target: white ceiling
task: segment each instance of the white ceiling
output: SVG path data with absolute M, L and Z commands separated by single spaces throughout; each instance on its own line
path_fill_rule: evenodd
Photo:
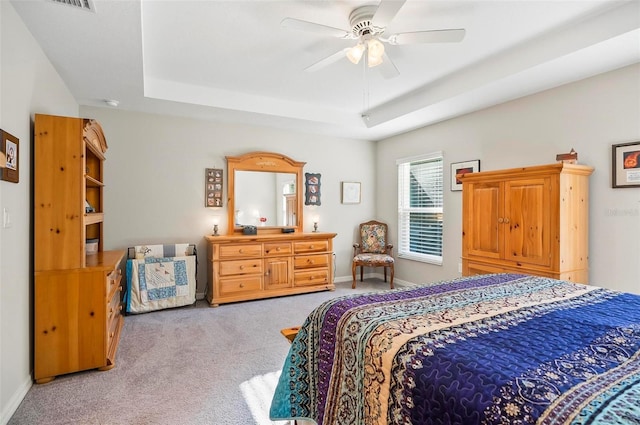
M 290 17 L 349 30 L 349 13 L 356 7 L 367 4 L 378 5 L 379 1 L 342 1 L 262 0 L 258 1 L 92 0 L 94 13 L 48 0 L 10 0 L 80 104 L 106 107 L 104 99 L 118 99 L 119 109 L 150 112 L 269 126 L 349 138 L 377 140 L 505 101 L 635 63 L 640 62 L 640 1 L 604 0 L 408 0 L 388 26 L 387 33 L 454 28 L 466 28 L 466 37 L 459 43 L 386 46 L 386 51 L 401 73 L 398 77 L 384 80 L 376 68 L 367 69 L 343 59 L 315 72 L 304 72 L 306 67 L 356 42 L 280 27 L 281 20 Z

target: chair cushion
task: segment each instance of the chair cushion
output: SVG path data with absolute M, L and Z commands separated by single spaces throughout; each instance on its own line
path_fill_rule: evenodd
M 380 225 L 367 225 L 361 227 L 362 252 L 375 253 L 384 253 L 386 249 L 386 240 L 385 227 Z
M 386 264 L 394 263 L 394 259 L 392 256 L 385 254 L 366 253 L 362 253 L 355 256 L 353 260 L 356 263 L 361 263 L 372 264 L 376 263 L 381 264 L 388 263 Z

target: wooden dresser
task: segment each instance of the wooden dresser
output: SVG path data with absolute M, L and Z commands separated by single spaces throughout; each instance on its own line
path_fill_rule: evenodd
M 104 199 L 104 165 L 107 146 L 101 126 L 95 120 L 37 114 L 35 120 L 33 156 L 34 184 L 34 365 L 34 378 L 37 383 L 46 383 L 58 375 L 95 368 L 105 370 L 113 368 L 121 329 L 124 322 L 121 312 L 121 269 L 125 250 L 103 251 Z M 87 254 L 86 247 L 88 238 L 97 246 L 97 252 Z
M 108 251 L 89 256 L 87 267 L 78 269 L 35 272 L 35 354 L 34 377 L 37 383 L 47 383 L 59 375 L 89 369 L 109 370 L 114 367 L 117 348 L 123 323 L 121 299 L 122 285 L 121 267 L 125 251 Z
M 225 303 L 258 299 L 326 290 L 334 290 L 333 275 L 333 239 L 336 233 L 269 233 L 271 234 L 245 235 L 239 234 L 220 236 L 207 236 L 208 254 L 208 283 L 207 296 L 209 303 L 214 306 Z
M 561 163 L 458 175 L 463 184 L 462 263 L 464 276 L 489 273 L 514 272 L 530 274 L 583 283 L 588 283 L 589 177 L 593 171 L 593 167 Z

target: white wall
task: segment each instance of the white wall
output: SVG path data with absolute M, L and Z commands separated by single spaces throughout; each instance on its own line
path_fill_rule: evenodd
M 30 219 L 31 215 L 30 192 L 31 179 L 30 150 L 33 117 L 35 112 L 74 116 L 78 115 L 78 105 L 9 2 L 0 1 L 1 34 L 0 57 L 1 71 L 0 128 L 19 138 L 19 184 L 0 181 L 0 213 L 4 208 L 9 211 L 13 225 L 8 228 L 0 228 L 0 423 L 6 423 L 19 404 L 31 385 L 31 313 L 32 281 L 30 265 Z
M 205 168 L 224 168 L 225 186 L 223 198 L 226 199 L 226 156 L 235 156 L 254 151 L 270 151 L 280 153 L 305 163 L 304 172 L 321 173 L 321 205 L 304 207 L 304 231 L 312 231 L 312 216 L 319 215 L 319 231 L 335 232 L 336 276 L 350 279 L 352 250 L 357 223 L 371 219 L 375 208 L 375 143 L 290 132 L 255 126 L 219 123 L 185 118 L 130 112 L 106 108 L 80 107 L 83 116 L 97 119 L 103 128 L 109 148 L 105 165 L 105 249 L 120 249 L 143 243 L 158 243 L 187 242 L 196 243 L 199 254 L 198 281 L 198 293 L 203 294 L 206 282 L 206 248 L 204 236 L 212 232 L 212 215 L 220 216 L 220 233 L 227 233 L 227 209 L 210 209 L 204 207 L 204 180 Z M 362 204 L 340 204 L 340 181 L 362 181 Z
M 396 275 L 401 279 L 426 282 L 459 276 L 458 269 L 461 253 L 461 214 L 462 192 L 450 192 L 450 163 L 481 159 L 481 171 L 553 163 L 557 153 L 568 152 L 572 147 L 578 152 L 579 162 L 596 167 L 590 181 L 590 283 L 640 294 L 640 188 L 611 189 L 611 144 L 640 141 L 640 64 L 614 71 L 414 131 L 378 143 L 378 170 L 376 186 L 381 195 L 376 199 L 377 215 L 391 224 L 394 235 L 397 231 L 395 159 L 440 150 L 444 152 L 445 183 L 444 261 L 442 267 L 406 260 L 397 260 Z

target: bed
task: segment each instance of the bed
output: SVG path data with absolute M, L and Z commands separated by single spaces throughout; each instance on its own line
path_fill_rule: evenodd
M 340 297 L 321 304 L 306 319 L 291 345 L 271 405 L 271 420 L 303 419 L 325 424 L 640 424 L 640 296 L 546 278 L 512 274 L 495 274 L 462 278 L 433 285 Z
M 195 303 L 197 258 L 195 245 L 184 243 L 174 244 L 140 245 L 129 248 L 126 266 L 127 288 L 124 298 L 124 303 L 128 314 L 142 313 L 164 309 L 185 306 Z

